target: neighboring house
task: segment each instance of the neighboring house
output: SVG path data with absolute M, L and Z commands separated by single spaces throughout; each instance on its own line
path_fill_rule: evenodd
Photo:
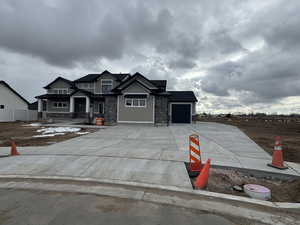
M 167 80 L 149 80 L 138 72 L 133 75 L 127 74 L 116 74 L 105 71 L 100 74 L 89 74 L 76 80 L 72 81 L 59 77 L 45 87 L 47 94 L 37 96 L 38 102 L 38 110 L 40 113 L 44 110 L 47 118 L 85 118 L 89 116 L 94 117 L 103 117 L 106 124 L 127 123 L 144 123 L 157 124 L 180 123 L 191 123 L 193 114 L 195 113 L 197 99 L 192 91 L 166 91 Z M 42 109 L 43 102 L 46 102 L 46 110 Z
M 5 121 L 26 120 L 30 120 L 37 119 L 37 113 L 35 113 L 35 117 L 34 118 L 34 113 L 28 110 L 29 102 L 24 98 L 17 92 L 4 81 L 0 80 L 0 121 Z
M 12 88 L 4 81 L 0 80 L 0 110 L 7 109 L 28 109 L 29 102 L 18 93 Z

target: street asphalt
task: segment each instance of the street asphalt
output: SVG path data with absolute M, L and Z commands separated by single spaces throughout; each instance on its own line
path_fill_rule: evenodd
M 82 194 L 53 192 L 37 191 L 11 190 L 0 189 L 0 224 L 7 225 L 18 225 L 22 224 L 27 225 L 97 225 L 101 224 L 110 225 L 166 225 L 172 224 L 181 225 L 245 225 L 243 219 L 229 218 L 225 218 L 222 216 L 197 210 L 193 210 L 167 205 L 156 204 L 148 202 L 117 198 Z

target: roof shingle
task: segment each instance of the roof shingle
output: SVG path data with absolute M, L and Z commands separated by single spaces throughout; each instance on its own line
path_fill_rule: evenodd
M 193 91 L 169 91 L 170 95 L 169 100 L 172 102 L 196 102 L 198 101 Z

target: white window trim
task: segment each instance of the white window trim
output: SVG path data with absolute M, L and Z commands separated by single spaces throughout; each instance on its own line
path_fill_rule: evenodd
M 52 104 L 53 109 L 54 108 L 68 108 L 68 103 L 66 102 L 54 102 Z M 58 104 L 59 103 L 63 104 L 62 105 L 62 107 L 59 107 Z M 58 105 L 56 106 L 55 107 L 55 103 Z M 63 106 L 64 103 L 66 106 Z
M 147 98 L 124 98 L 125 100 L 124 105 L 125 103 L 125 107 L 134 108 L 147 108 Z M 132 104 L 131 106 L 126 105 L 127 100 L 131 100 Z M 140 105 L 140 100 L 144 100 L 145 101 L 145 105 L 144 106 Z M 138 106 L 134 106 L 133 103 L 134 100 L 137 100 L 138 102 Z
M 69 89 L 67 88 L 54 88 L 52 89 L 51 89 L 51 93 L 49 94 L 60 94 L 59 91 L 60 90 L 64 91 L 65 89 L 67 93 L 65 94 L 69 94 Z M 57 93 L 53 93 L 52 91 L 53 91 L 56 90 L 59 92 Z M 63 92 L 62 94 L 64 94 Z

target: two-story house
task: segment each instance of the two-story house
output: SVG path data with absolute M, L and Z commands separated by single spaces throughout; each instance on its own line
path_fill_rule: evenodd
M 105 71 L 100 74 L 89 74 L 76 80 L 72 81 L 59 77 L 45 87 L 48 93 L 36 97 L 38 100 L 38 111 L 40 114 L 44 111 L 47 118 L 85 118 L 89 116 L 94 117 L 104 117 L 105 124 L 128 123 L 145 123 L 158 124 L 181 123 L 192 123 L 192 115 L 196 113 L 196 105 L 197 99 L 192 91 L 166 91 L 167 80 L 150 80 L 139 73 L 132 74 L 116 74 Z M 43 110 L 43 102 L 46 102 L 46 110 Z

